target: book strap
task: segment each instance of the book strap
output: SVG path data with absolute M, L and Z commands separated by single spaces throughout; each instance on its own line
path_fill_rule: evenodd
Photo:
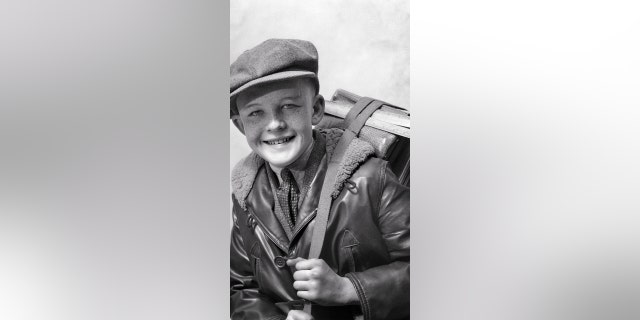
M 331 158 L 328 162 L 328 167 L 322 187 L 319 200 L 318 209 L 315 219 L 315 225 L 312 235 L 310 249 L 308 259 L 314 259 L 319 258 L 322 248 L 325 236 L 332 200 L 331 193 L 336 180 L 337 171 L 342 161 L 343 156 L 352 140 L 354 139 L 368 118 L 385 103 L 381 101 L 372 99 L 367 97 L 362 97 L 350 111 L 345 118 L 345 124 L 346 129 L 341 137 Z M 311 315 L 311 303 L 305 303 L 303 310 Z

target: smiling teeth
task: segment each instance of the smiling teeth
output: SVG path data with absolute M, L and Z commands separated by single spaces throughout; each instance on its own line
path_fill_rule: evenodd
M 266 141 L 264 142 L 270 145 L 275 145 L 284 143 L 289 141 L 293 138 L 288 137 L 290 138 L 277 139 L 279 140 Z

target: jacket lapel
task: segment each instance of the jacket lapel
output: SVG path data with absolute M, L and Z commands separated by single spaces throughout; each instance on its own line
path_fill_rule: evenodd
M 308 190 L 299 210 L 298 216 L 292 239 L 295 239 L 296 237 L 316 215 L 319 198 L 327 167 L 327 159 L 326 154 L 322 159 Z
M 253 213 L 256 219 L 261 226 L 263 230 L 267 235 L 273 241 L 282 249 L 286 251 L 289 244 L 289 237 L 275 213 L 275 206 L 274 199 L 265 168 L 261 167 L 256 176 L 254 185 L 251 192 L 247 195 L 246 202 L 249 206 L 249 210 Z

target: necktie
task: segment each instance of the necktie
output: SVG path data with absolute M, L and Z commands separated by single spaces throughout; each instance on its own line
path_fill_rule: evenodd
M 299 191 L 292 173 L 289 169 L 285 168 L 281 171 L 282 182 L 277 191 L 280 205 L 285 216 L 288 217 L 290 225 L 292 228 L 295 226 L 297 213 L 298 209 L 297 207 L 299 194 L 298 193 Z

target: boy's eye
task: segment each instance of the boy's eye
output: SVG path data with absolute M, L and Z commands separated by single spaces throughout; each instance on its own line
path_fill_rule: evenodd
M 261 110 L 255 110 L 257 111 L 253 111 L 248 114 L 249 117 L 253 117 L 257 116 L 261 114 Z
M 296 108 L 299 106 L 292 104 L 285 104 L 281 107 L 284 109 L 291 109 Z

